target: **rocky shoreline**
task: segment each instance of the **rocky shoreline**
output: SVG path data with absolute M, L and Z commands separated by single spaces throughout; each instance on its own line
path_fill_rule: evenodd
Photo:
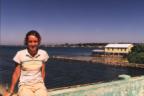
M 114 66 L 121 67 L 127 67 L 140 68 L 144 68 L 144 64 L 129 63 L 128 61 L 124 60 L 115 60 L 118 58 L 113 58 L 109 57 L 105 58 L 98 57 L 86 56 L 53 56 L 50 58 L 55 59 L 64 60 L 73 61 L 77 61 L 90 62 L 94 64 L 99 63 L 106 65 Z

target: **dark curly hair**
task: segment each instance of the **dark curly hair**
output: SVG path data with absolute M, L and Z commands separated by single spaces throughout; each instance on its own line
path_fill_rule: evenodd
M 41 41 L 41 36 L 40 35 L 37 31 L 33 30 L 32 30 L 28 32 L 27 33 L 25 37 L 24 44 L 27 45 L 28 40 L 28 36 L 32 35 L 37 37 L 39 41 L 39 45 Z

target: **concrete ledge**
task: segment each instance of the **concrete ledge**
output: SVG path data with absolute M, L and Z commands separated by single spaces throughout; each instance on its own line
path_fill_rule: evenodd
M 95 84 L 84 86 L 79 86 L 72 88 L 57 90 L 53 91 L 49 91 L 50 95 L 53 96 L 144 96 L 144 76 L 140 76 L 142 77 L 134 77 L 129 79 L 117 81 L 108 82 L 108 83 Z
M 49 89 L 48 92 L 50 96 L 144 96 L 144 76 L 136 77 L 132 77 L 132 78 L 126 75 L 121 75 L 122 77 L 125 76 L 129 78 L 127 79 L 126 79 L 115 81 L 104 83 L 96 83 L 84 85 L 80 85 L 68 87 L 66 87 L 55 89 Z M 1 88 L 0 93 L 3 88 L 2 85 L 1 87 L 0 85 Z

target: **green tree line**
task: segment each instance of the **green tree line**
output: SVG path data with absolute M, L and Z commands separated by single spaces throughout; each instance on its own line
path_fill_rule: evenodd
M 133 47 L 131 51 L 128 55 L 128 57 L 127 57 L 129 62 L 131 63 L 135 63 L 144 64 L 144 45 L 137 45 Z

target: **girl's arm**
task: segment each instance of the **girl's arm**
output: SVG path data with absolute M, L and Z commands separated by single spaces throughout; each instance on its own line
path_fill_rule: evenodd
M 43 80 L 45 80 L 45 64 L 42 64 L 42 68 L 41 71 Z
M 21 72 L 21 66 L 18 64 L 17 63 L 13 73 L 12 78 L 12 79 L 9 92 L 12 93 L 14 92 L 14 89 L 17 82 L 20 76 Z

